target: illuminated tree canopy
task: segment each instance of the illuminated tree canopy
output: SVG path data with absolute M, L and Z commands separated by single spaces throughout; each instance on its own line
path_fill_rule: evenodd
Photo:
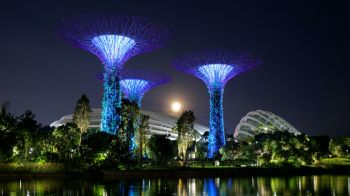
M 213 158 L 220 148 L 225 145 L 224 121 L 223 110 L 223 93 L 225 85 L 229 80 L 238 75 L 254 68 L 260 63 L 260 59 L 248 53 L 222 50 L 216 50 L 212 51 L 199 52 L 186 55 L 178 58 L 171 63 L 173 67 L 178 70 L 192 75 L 202 80 L 207 86 L 210 97 L 210 130 L 208 140 L 208 158 Z
M 136 102 L 140 107 L 141 105 L 141 101 L 145 93 L 149 91 L 151 89 L 159 85 L 161 85 L 169 82 L 170 78 L 162 73 L 152 72 L 144 70 L 126 70 L 121 73 L 121 82 L 120 80 L 121 87 L 124 97 L 128 99 L 132 102 Z
M 102 104 L 103 112 L 102 110 L 101 130 L 113 134 L 117 132 L 120 121 L 121 101 L 120 78 L 120 74 L 126 61 L 132 57 L 139 54 L 151 51 L 164 46 L 169 37 L 170 33 L 166 28 L 151 22 L 147 19 L 140 17 L 118 14 L 92 13 L 63 19 L 59 24 L 57 29 L 60 36 L 65 40 L 74 46 L 78 47 L 91 53 L 97 56 L 104 65 L 105 70 L 104 77 L 104 92 Z
M 227 82 L 234 77 L 240 74 L 255 68 L 261 61 L 260 59 L 248 53 L 240 52 L 236 51 L 218 50 L 210 50 L 212 51 L 199 52 L 188 54 L 183 56 L 176 59 L 172 62 L 172 66 L 178 70 L 195 76 L 205 82 L 208 88 L 215 87 L 224 87 Z
M 103 59 L 105 65 L 112 65 L 110 66 L 117 65 L 121 66 L 124 64 L 121 64 L 122 60 L 122 59 L 126 59 L 128 52 L 132 50 L 135 45 L 135 41 L 132 39 L 124 36 L 116 35 L 102 35 L 94 37 L 91 41 L 93 45 L 94 45 L 99 52 L 100 59 Z
M 68 42 L 73 45 L 88 51 L 94 54 L 102 61 L 105 66 L 110 66 L 117 67 L 120 71 L 126 61 L 133 56 L 163 47 L 170 37 L 169 31 L 164 27 L 154 23 L 145 18 L 123 14 L 90 13 L 88 14 L 63 19 L 58 26 L 58 32 L 61 37 Z

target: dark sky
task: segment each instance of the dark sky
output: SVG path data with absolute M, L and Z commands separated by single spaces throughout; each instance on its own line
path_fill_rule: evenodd
M 315 2 L 306 4 L 302 1 L 246 1 L 231 3 L 220 1 L 201 2 L 172 1 L 166 2 L 114 0 L 98 1 L 59 1 L 1 1 L 0 10 L 0 102 L 10 101 L 12 113 L 19 114 L 30 108 L 37 116 L 38 121 L 46 125 L 73 111 L 75 103 L 82 93 L 87 94 L 93 107 L 100 107 L 103 86 L 95 79 L 95 74 L 102 71 L 102 65 L 95 56 L 66 44 L 55 35 L 54 26 L 60 18 L 90 11 L 108 11 L 123 12 L 146 17 L 169 28 L 174 36 L 165 48 L 130 59 L 124 67 L 131 68 L 144 68 L 166 72 L 172 76 L 172 83 L 154 89 L 147 93 L 142 102 L 144 109 L 165 113 L 169 113 L 169 105 L 172 100 L 179 100 L 185 104 L 185 108 L 194 110 L 198 122 L 208 126 L 209 106 L 209 97 L 204 83 L 194 77 L 177 72 L 170 67 L 169 62 L 175 57 L 189 52 L 215 48 L 236 49 L 250 52 L 262 58 L 264 63 L 257 69 L 239 76 L 227 83 L 224 98 L 225 126 L 231 133 L 239 121 L 247 112 L 258 109 L 270 111 L 284 118 L 302 132 L 312 135 L 323 134 L 338 136 L 350 133 L 349 113 L 350 109 L 350 74 L 349 62 L 344 59 L 349 53 L 349 33 L 346 29 L 349 24 L 349 16 L 347 6 L 334 3 L 330 4 Z

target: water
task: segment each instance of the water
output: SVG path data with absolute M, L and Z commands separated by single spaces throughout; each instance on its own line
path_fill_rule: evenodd
M 107 179 L 98 181 L 79 179 L 50 178 L 24 179 L 0 179 L 0 195 L 145 195 L 221 195 L 282 195 L 350 195 L 350 176 L 332 175 L 317 175 L 313 176 L 301 176 L 279 177 L 245 177 L 223 178 L 155 178 L 149 179 L 145 178 L 141 179 Z

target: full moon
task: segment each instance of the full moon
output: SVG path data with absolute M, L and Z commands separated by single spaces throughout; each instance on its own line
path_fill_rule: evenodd
M 179 112 L 181 109 L 181 104 L 178 102 L 174 102 L 171 104 L 171 108 L 173 112 Z

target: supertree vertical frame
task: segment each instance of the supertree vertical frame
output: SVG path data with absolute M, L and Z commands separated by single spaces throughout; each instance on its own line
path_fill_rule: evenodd
M 124 70 L 121 74 L 121 79 L 120 83 L 123 95 L 123 97 L 127 99 L 131 102 L 135 102 L 141 109 L 141 103 L 142 99 L 146 92 L 158 86 L 169 82 L 171 80 L 168 76 L 161 73 L 147 71 L 145 70 Z M 138 147 L 137 142 L 138 138 L 138 130 L 139 132 L 138 125 L 141 118 L 137 118 L 135 124 L 134 129 L 136 133 L 131 133 L 131 140 L 130 151 L 134 152 Z
M 214 158 L 215 153 L 223 146 L 225 145 L 224 121 L 223 106 L 223 94 L 225 85 L 229 80 L 238 75 L 254 68 L 261 62 L 259 58 L 257 58 L 250 54 L 241 52 L 220 50 L 213 51 L 208 51 L 189 54 L 176 59 L 172 62 L 172 66 L 176 69 L 192 75 L 202 80 L 206 85 L 208 89 L 210 98 L 210 129 L 208 139 L 208 151 L 207 158 Z
M 97 56 L 104 65 L 103 83 L 104 91 L 102 105 L 102 109 L 101 130 L 113 134 L 118 130 L 120 119 L 121 96 L 120 83 L 120 74 L 126 61 L 136 55 L 154 50 L 163 47 L 169 38 L 170 33 L 167 29 L 144 18 L 119 14 L 92 13 L 64 19 L 58 24 L 57 29 L 59 35 L 65 40 L 74 46 L 78 47 L 91 53 Z

